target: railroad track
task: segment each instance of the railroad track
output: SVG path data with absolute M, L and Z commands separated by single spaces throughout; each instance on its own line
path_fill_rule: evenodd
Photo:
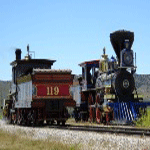
M 138 128 L 127 126 L 110 126 L 112 125 L 104 126 L 99 126 L 83 125 L 78 125 L 66 124 L 65 126 L 59 125 L 53 124 L 55 125 L 48 125 L 44 124 L 43 126 L 40 126 L 36 125 L 31 127 L 39 127 L 43 128 L 44 127 L 48 128 L 52 128 L 64 130 L 68 130 L 81 131 L 85 131 L 89 132 L 89 131 L 91 132 L 104 133 L 104 132 L 111 133 L 121 134 L 134 135 L 150 136 L 150 128 Z M 25 126 L 27 125 L 23 125 L 21 126 Z M 27 126 L 30 127 L 32 126 Z M 16 126 L 18 126 L 17 124 Z
M 114 126 L 116 127 L 112 126 L 90 126 L 74 125 L 67 125 L 63 126 L 51 125 L 52 126 L 48 126 L 48 128 L 53 128 L 67 130 L 85 131 L 95 132 L 100 133 L 100 132 L 103 133 L 101 132 L 114 133 L 121 134 L 136 135 L 141 135 L 150 136 L 150 129 L 137 128 L 129 127 L 122 127 Z

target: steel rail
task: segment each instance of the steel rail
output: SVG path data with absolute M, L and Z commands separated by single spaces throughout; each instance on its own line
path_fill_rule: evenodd
M 122 134 L 135 135 L 150 136 L 150 129 L 137 128 L 129 127 L 119 127 L 115 126 L 117 127 L 111 126 L 113 127 L 109 126 L 102 126 L 104 127 L 98 126 L 88 126 L 76 125 L 78 126 L 74 125 L 67 125 L 63 126 L 59 125 L 61 126 L 50 125 L 50 126 L 47 127 L 49 128 L 53 128 L 67 130 L 83 131 L 87 131 L 101 133 L 99 132 L 103 133 L 101 132 L 113 133 Z
M 150 136 L 150 128 L 139 128 L 128 126 L 110 126 L 112 125 L 98 126 L 84 125 L 80 125 L 66 124 L 65 126 L 61 125 L 53 124 L 55 125 L 49 125 L 45 124 L 43 125 L 33 125 L 35 126 L 31 125 L 32 126 L 22 125 L 23 126 L 30 127 L 37 128 L 35 127 L 46 128 L 51 128 L 65 130 L 83 131 L 87 132 L 91 132 L 104 133 L 104 132 L 107 133 L 113 133 L 120 134 L 133 135 Z M 16 126 L 18 126 L 17 124 Z

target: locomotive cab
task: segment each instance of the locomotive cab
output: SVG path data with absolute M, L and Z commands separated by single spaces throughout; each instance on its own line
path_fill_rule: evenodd
M 100 60 L 93 60 L 91 61 L 87 61 L 80 64 L 79 64 L 82 68 L 82 84 L 81 82 L 82 86 L 82 91 L 87 91 L 85 90 L 93 89 L 95 88 L 96 78 L 98 77 L 99 61 Z

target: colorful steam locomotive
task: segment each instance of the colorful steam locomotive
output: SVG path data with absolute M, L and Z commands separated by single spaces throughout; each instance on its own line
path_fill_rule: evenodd
M 103 54 L 101 59 L 97 60 L 87 61 L 79 64 L 82 68 L 82 76 L 79 80 L 81 88 L 78 93 L 81 93 L 81 102 L 80 106 L 76 108 L 76 120 L 79 120 L 79 116 L 83 121 L 90 119 L 91 122 L 95 121 L 98 123 L 114 123 L 119 122 L 126 123 L 130 123 L 137 119 L 140 115 L 141 110 L 145 111 L 146 106 L 150 103 L 144 103 L 142 96 L 138 95 L 137 92 L 133 75 L 136 71 L 136 52 L 134 57 L 133 49 L 131 49 L 134 39 L 134 33 L 129 31 L 120 30 L 110 34 L 110 40 L 116 54 L 117 58 L 116 60 L 113 56 L 109 59 L 104 47 Z
M 27 46 L 28 55 L 23 59 L 21 59 L 21 50 L 16 48 L 16 60 L 11 63 L 12 69 L 12 77 L 11 90 L 7 100 L 5 100 L 4 112 L 4 116 L 8 119 L 10 123 L 19 124 L 24 124 L 28 125 L 33 124 L 43 124 L 45 122 L 53 124 L 56 120 L 58 124 L 62 123 L 63 126 L 68 118 L 68 112 L 66 108 L 68 106 L 75 106 L 75 102 L 72 98 L 70 91 L 70 87 L 73 81 L 73 75 L 71 74 L 71 70 L 55 70 L 50 68 L 56 60 L 36 59 L 32 59 L 29 50 L 29 46 Z

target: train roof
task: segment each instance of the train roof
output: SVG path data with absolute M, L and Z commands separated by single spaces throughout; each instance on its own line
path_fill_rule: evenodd
M 47 64 L 53 65 L 53 63 L 57 61 L 55 60 L 41 59 L 31 59 L 29 60 L 23 59 L 19 60 L 16 60 L 10 63 L 10 65 L 14 66 L 14 65 L 18 64 L 22 64 L 35 63 L 40 64 L 38 63 L 42 64 L 40 63 Z
M 33 69 L 33 73 L 71 73 L 72 71 L 73 70 L 67 69 Z
M 99 67 L 99 65 L 100 59 L 95 60 L 85 61 L 79 64 L 79 66 L 84 67 L 85 65 L 89 67 L 94 67 L 92 66 Z

